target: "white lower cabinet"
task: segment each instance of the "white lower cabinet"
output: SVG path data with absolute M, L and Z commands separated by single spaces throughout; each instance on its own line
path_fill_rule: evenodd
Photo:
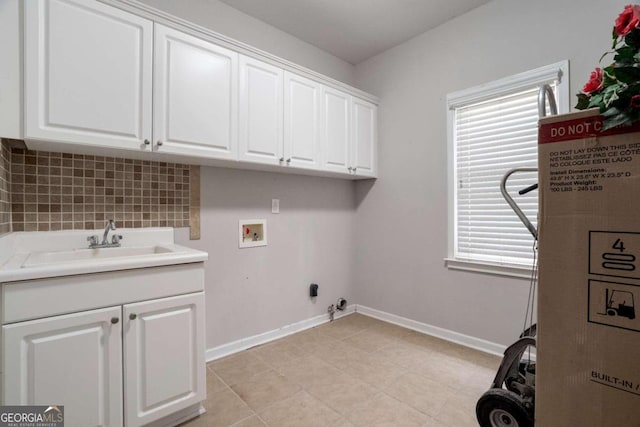
M 141 426 L 198 403 L 205 398 L 206 375 L 201 368 L 205 366 L 204 355 L 204 294 L 200 293 L 125 305 L 123 309 L 125 322 L 124 331 L 124 357 L 125 423 L 127 427 Z
M 88 427 L 136 427 L 149 424 L 196 405 L 206 398 L 206 376 L 204 354 L 204 292 L 188 294 L 3 325 L 3 405 L 64 405 L 65 425 Z
M 71 426 L 96 427 L 101 426 L 112 427 L 122 426 L 122 337 L 121 306 L 101 309 L 22 322 L 3 326 L 4 371 L 3 380 L 3 405 L 65 405 L 65 425 Z

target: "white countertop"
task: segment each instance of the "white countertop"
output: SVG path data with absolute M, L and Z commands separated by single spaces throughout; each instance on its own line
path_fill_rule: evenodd
M 18 232 L 6 234 L 0 237 L 0 283 L 64 276 L 190 263 L 207 261 L 208 253 L 175 244 L 173 228 L 143 228 L 139 229 L 120 229 L 110 232 L 110 237 L 113 233 L 122 235 L 121 248 L 88 249 L 87 236 L 96 235 L 102 238 L 103 230 L 83 230 L 40 232 Z M 57 260 L 56 254 L 71 256 L 69 260 Z M 120 252 L 126 256 L 111 256 Z M 40 259 L 38 263 L 29 263 L 34 259 Z

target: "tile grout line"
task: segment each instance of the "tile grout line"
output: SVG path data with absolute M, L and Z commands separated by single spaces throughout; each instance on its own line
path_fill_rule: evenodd
M 385 344 L 369 352 L 359 349 L 368 355 L 375 356 L 374 362 L 388 362 L 399 368 L 400 375 L 390 381 L 372 383 L 363 381 L 368 386 L 373 388 L 374 394 L 365 400 L 358 401 L 344 414 L 324 399 L 315 395 L 310 391 L 309 382 L 295 381 L 281 371 L 281 367 L 269 362 L 269 360 L 277 360 L 272 357 L 286 354 L 291 357 L 288 348 L 292 349 L 297 356 L 292 357 L 292 361 L 307 357 L 315 357 L 341 374 L 360 381 L 360 377 L 353 375 L 320 355 L 316 356 L 313 351 L 308 351 L 306 347 L 300 346 L 294 342 L 288 343 L 288 346 L 281 349 L 275 349 L 262 356 L 255 349 L 261 347 L 267 348 L 276 346 L 278 341 L 283 342 L 286 338 L 245 350 L 253 358 L 264 364 L 267 369 L 253 374 L 251 378 L 269 371 L 283 377 L 289 382 L 297 385 L 298 389 L 290 396 L 272 403 L 259 410 L 263 413 L 276 405 L 281 405 L 304 393 L 333 412 L 337 417 L 336 421 L 343 420 L 351 423 L 350 412 L 368 400 L 383 397 L 389 399 L 397 404 L 401 404 L 415 413 L 427 418 L 427 427 L 431 422 L 435 422 L 439 425 L 451 427 L 450 421 L 451 416 L 447 415 L 445 418 L 441 418 L 441 414 L 447 414 L 447 406 L 456 408 L 466 401 L 467 397 L 471 400 L 475 399 L 470 393 L 464 397 L 459 397 L 462 384 L 452 388 L 453 395 L 446 398 L 442 406 L 432 413 L 428 413 L 389 393 L 389 386 L 398 383 L 404 375 L 420 375 L 427 379 L 438 384 L 442 384 L 439 379 L 433 378 L 416 370 L 422 365 L 415 365 L 414 369 L 398 364 L 395 358 L 396 353 L 391 353 L 386 357 L 380 354 L 383 350 L 392 348 L 402 343 L 407 345 L 411 348 L 415 348 L 418 359 L 424 351 L 424 354 L 437 354 L 447 360 L 453 358 L 457 361 L 459 356 L 439 351 L 430 351 L 425 347 L 402 339 L 403 335 L 381 333 L 380 336 Z M 320 326 L 316 332 L 339 345 L 351 345 L 348 339 L 360 334 L 368 332 L 374 333 L 378 332 L 375 325 L 356 326 L 361 329 L 344 337 L 339 338 L 332 334 L 326 334 Z M 225 389 L 230 389 L 236 397 L 251 409 L 252 415 L 243 418 L 235 422 L 234 426 L 254 416 L 264 424 L 270 426 L 263 417 L 238 395 L 232 387 L 223 380 L 211 366 L 206 367 L 212 371 L 217 379 L 224 383 Z M 460 360 L 470 363 L 470 368 L 486 366 L 482 360 L 474 360 L 465 356 Z M 466 425 L 466 415 L 460 419 L 465 421 L 460 425 Z M 329 388 L 330 395 L 334 395 Z M 453 413 L 454 418 L 459 417 Z M 396 356 L 402 356 L 401 352 Z M 385 384 L 384 388 L 379 386 Z

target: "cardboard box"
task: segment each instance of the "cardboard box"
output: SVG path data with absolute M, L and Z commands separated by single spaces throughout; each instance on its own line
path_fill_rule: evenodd
M 594 110 L 583 112 L 545 118 L 540 121 L 539 138 L 540 211 L 539 228 L 539 281 L 536 393 L 536 426 L 541 427 L 640 427 L 640 126 L 627 127 L 601 133 L 603 119 Z

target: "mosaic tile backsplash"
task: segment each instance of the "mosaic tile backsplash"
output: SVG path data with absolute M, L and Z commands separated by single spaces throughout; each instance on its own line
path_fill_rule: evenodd
M 10 200 L 10 151 L 7 145 L 3 142 L 0 143 L 0 235 L 11 231 Z
M 41 231 L 75 229 L 102 229 L 107 219 L 114 219 L 118 227 L 189 227 L 190 210 L 190 165 L 95 156 L 35 151 L 20 148 L 11 148 L 10 155 L 11 224 L 13 231 Z M 0 162 L 0 193 L 2 189 L 3 168 Z M 4 217 L 5 209 L 0 211 L 0 223 Z M 4 209 L 4 199 L 0 200 L 0 208 Z

